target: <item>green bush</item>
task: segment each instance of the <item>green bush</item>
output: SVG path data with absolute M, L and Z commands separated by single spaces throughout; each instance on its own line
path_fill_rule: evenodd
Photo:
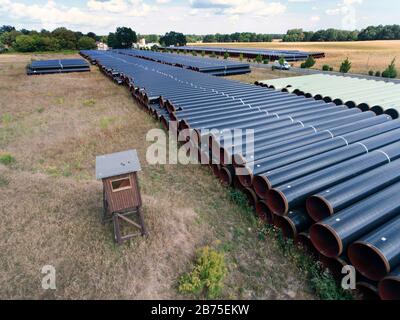
M 270 63 L 269 59 L 264 59 L 263 62 L 263 64 L 269 64 Z
M 223 285 L 223 281 L 227 274 L 227 270 L 225 263 L 224 255 L 208 247 L 205 247 L 200 250 L 194 264 L 193 269 L 190 273 L 181 276 L 178 289 L 180 293 L 193 294 L 199 297 L 203 296 L 209 299 L 214 299 L 219 296 Z
M 4 165 L 10 165 L 14 163 L 15 163 L 16 160 L 15 159 L 11 154 L 7 153 L 2 153 L 4 154 L 0 154 L 0 163 Z
M 340 67 L 340 70 L 338 70 L 342 73 L 348 73 L 350 70 L 352 66 L 352 64 L 347 57 L 342 63 Z
M 323 65 L 322 70 L 325 71 L 329 71 L 330 70 L 330 66 L 328 65 Z
M 95 49 L 96 47 L 96 43 L 94 39 L 86 36 L 84 36 L 80 38 L 78 42 L 78 48 L 81 50 L 88 50 Z
M 210 55 L 210 57 L 215 58 L 216 56 L 215 52 L 212 52 Z
M 397 72 L 395 64 L 395 59 L 393 59 L 390 65 L 383 71 L 382 76 L 382 77 L 387 78 L 396 78 L 397 76 Z
M 333 72 L 331 71 L 334 71 L 334 69 L 335 68 L 331 67 L 330 66 L 329 71 Z
M 206 55 L 205 51 L 202 51 L 201 54 L 202 58 L 203 57 Z
M 374 71 L 372 70 L 371 69 L 368 73 L 369 76 L 373 76 L 374 75 Z
M 240 61 L 243 61 L 244 57 L 243 53 L 240 53 L 239 58 Z
M 257 55 L 255 59 L 256 64 L 257 63 L 261 63 L 262 61 L 263 60 L 261 55 Z
M 375 77 L 381 77 L 381 72 L 380 71 L 376 71 L 375 73 Z
M 314 66 L 316 62 L 314 58 L 311 56 L 309 56 L 306 61 L 301 64 L 301 68 L 310 68 Z
M 229 58 L 229 54 L 230 53 L 226 52 L 224 54 L 224 59 L 228 59 Z

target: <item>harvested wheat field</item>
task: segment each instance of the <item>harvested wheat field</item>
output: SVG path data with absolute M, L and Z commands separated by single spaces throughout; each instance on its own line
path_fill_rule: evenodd
M 30 298 L 37 299 L 168 299 L 193 297 L 178 293 L 177 286 L 180 275 L 189 271 L 197 249 L 207 245 L 222 251 L 225 255 L 228 272 L 220 298 L 293 299 L 313 299 L 319 297 L 311 287 L 310 275 L 300 269 L 294 260 L 284 256 L 274 236 L 269 233 L 260 236 L 262 228 L 245 208 L 232 201 L 232 191 L 223 188 L 206 167 L 176 165 L 150 166 L 145 162 L 146 149 L 150 142 L 145 142 L 146 132 L 160 125 L 135 105 L 126 88 L 117 86 L 92 67 L 92 72 L 29 77 L 25 75 L 25 65 L 33 58 L 45 59 L 79 57 L 75 55 L 11 55 L 0 55 L 0 154 L 8 154 L 11 160 L 0 165 L 0 299 Z M 95 156 L 128 149 L 138 149 L 143 169 L 139 176 L 144 204 L 145 220 L 151 236 L 147 239 L 138 238 L 119 247 L 114 244 L 111 225 L 103 225 L 99 222 L 102 211 L 102 184 L 94 179 Z M 53 265 L 57 271 L 57 289 L 45 291 L 41 287 L 41 270 L 44 265 Z
M 326 52 L 326 58 L 318 59 L 314 68 L 321 69 L 325 63 L 333 67 L 335 71 L 338 71 L 342 61 L 348 57 L 352 63 L 351 73 L 356 73 L 367 74 L 370 70 L 382 72 L 396 56 L 400 60 L 400 40 L 394 41 L 370 41 L 348 42 L 314 42 L 292 43 L 275 42 L 261 43 L 213 43 L 195 44 L 196 46 L 201 45 L 209 46 L 230 47 L 257 48 L 294 50 Z M 294 65 L 299 66 L 299 62 Z

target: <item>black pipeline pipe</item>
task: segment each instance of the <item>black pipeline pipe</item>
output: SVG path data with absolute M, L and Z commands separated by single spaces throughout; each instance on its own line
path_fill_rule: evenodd
M 374 193 L 399 181 L 400 181 L 400 161 L 396 160 L 388 164 L 332 187 L 308 198 L 306 202 L 307 211 L 314 221 L 319 221 L 325 218 Z
M 396 109 L 392 108 L 385 110 L 384 114 L 386 114 L 390 116 L 394 119 L 398 119 L 399 117 L 399 113 Z
M 388 137 L 388 139 L 392 138 L 392 141 L 398 141 L 387 146 L 352 159 L 348 160 L 318 171 L 276 187 L 267 192 L 267 203 L 272 212 L 281 215 L 286 215 L 290 208 L 305 204 L 307 198 L 315 193 L 339 183 L 400 158 L 400 130 L 395 130 L 391 133 L 396 136 Z M 369 151 L 368 144 L 355 144 L 364 148 L 364 152 Z M 388 134 L 380 135 L 381 137 Z
M 350 263 L 347 257 L 345 256 L 338 257 L 334 258 L 330 258 L 323 255 L 319 255 L 319 260 L 324 268 L 328 269 L 332 275 L 334 279 L 340 282 L 341 282 L 341 280 L 344 276 L 345 275 L 341 273 L 344 267 L 350 265 Z
M 245 189 L 240 183 L 237 177 L 238 176 L 234 176 L 233 181 L 233 187 L 238 190 L 241 191 L 243 191 Z
M 324 119 L 314 121 L 312 125 L 301 126 L 295 129 L 291 128 L 281 132 L 271 134 L 269 128 L 263 128 L 255 130 L 255 140 L 267 139 L 271 141 L 271 145 L 275 143 L 278 143 L 298 137 L 304 136 L 315 133 L 317 131 L 322 131 L 333 128 L 348 124 L 355 124 L 359 121 L 367 119 L 376 118 L 375 114 L 371 112 L 366 112 L 364 113 L 357 113 L 353 115 L 347 116 L 337 117 L 333 119 L 324 120 Z M 224 140 L 224 135 L 220 136 L 210 135 L 210 146 L 216 143 L 218 147 L 230 145 Z M 240 135 L 232 135 L 232 137 L 238 137 L 242 136 L 242 139 L 246 139 L 244 135 L 238 134 Z
M 245 188 L 243 191 L 243 192 L 246 197 L 248 201 L 248 203 L 251 207 L 255 208 L 256 205 L 258 201 L 258 197 L 257 196 L 253 190 L 249 188 Z
M 357 292 L 360 300 L 370 300 L 368 301 L 375 300 L 380 300 L 377 284 L 376 282 L 364 278 L 357 280 L 356 287 Z
M 248 106 L 248 107 L 264 109 L 269 112 L 276 112 L 283 109 L 287 109 L 295 107 L 305 106 L 307 105 L 311 107 L 312 106 L 324 105 L 328 107 L 328 104 L 315 101 L 306 100 L 298 101 L 292 99 L 291 98 L 289 102 L 287 99 L 282 99 L 277 101 L 273 101 L 253 103 L 250 105 L 244 102 L 243 100 L 239 99 L 233 100 L 229 99 L 225 102 L 228 104 L 237 103 Z M 215 101 L 211 100 L 208 105 L 199 107 L 193 108 L 186 110 L 175 111 L 174 113 L 181 116 L 194 113 L 202 113 L 206 112 L 215 111 L 216 106 Z M 221 103 L 216 104 L 221 106 Z
M 259 173 L 254 170 L 259 175 L 254 177 L 253 182 L 253 186 L 258 196 L 265 198 L 268 191 L 272 188 L 286 182 L 339 163 L 369 152 L 370 151 L 400 140 L 395 136 L 400 129 L 392 130 L 395 126 L 400 124 L 391 121 L 377 126 L 370 131 L 367 129 L 357 131 L 352 134 L 344 135 L 344 140 L 338 137 L 331 140 L 300 148 L 292 152 L 282 153 L 283 159 L 280 159 L 279 155 L 274 156 L 264 159 L 266 163 L 263 168 L 263 172 Z M 257 162 L 257 166 L 262 164 Z
M 358 240 L 349 246 L 348 255 L 350 260 L 354 266 L 362 275 L 371 280 L 378 281 L 392 271 L 396 266 L 400 264 L 400 214 L 398 216 L 376 230 Z M 385 201 L 391 201 L 390 198 Z
M 274 225 L 279 228 L 280 228 L 284 237 L 287 238 L 295 239 L 299 233 L 304 232 L 302 231 L 308 230 L 312 223 L 312 221 L 306 212 L 294 210 L 289 212 L 287 216 L 282 216 L 274 215 Z
M 264 110 L 260 110 L 255 108 L 250 108 L 244 113 L 239 113 L 237 112 L 226 118 L 231 118 L 235 116 L 242 118 L 246 115 L 250 113 L 258 112 L 263 114 L 267 117 L 271 119 L 275 119 L 275 121 L 280 122 L 292 123 L 296 121 L 305 121 L 310 119 L 314 119 L 325 115 L 343 112 L 348 112 L 346 113 L 353 114 L 357 112 L 352 111 L 345 107 L 328 107 L 330 108 L 322 107 L 318 107 L 312 108 L 300 109 L 298 112 L 294 111 L 291 113 L 292 117 L 288 116 L 281 116 L 277 114 L 267 114 Z M 185 117 L 184 121 L 187 127 L 200 128 L 203 126 L 207 126 L 209 128 L 213 128 L 213 126 L 232 125 L 236 122 L 228 122 L 223 120 L 225 119 L 221 116 L 217 117 L 211 120 L 201 120 L 201 117 L 197 117 Z M 237 122 L 240 123 L 246 119 L 237 119 Z
M 308 107 L 304 109 L 300 108 L 294 111 L 292 109 L 288 112 L 283 112 L 275 115 L 276 119 L 275 122 L 284 122 L 290 125 L 294 123 L 299 123 L 297 124 L 303 126 L 305 125 L 303 121 L 312 121 L 316 116 L 320 117 L 331 114 L 346 111 L 350 111 L 346 108 L 342 107 L 333 107 L 327 108 L 324 106 L 320 107 L 308 108 Z M 233 153 L 235 148 L 241 150 L 242 150 L 243 143 L 230 143 L 223 146 L 227 148 L 233 149 Z M 266 143 L 271 143 L 270 140 L 266 141 L 267 140 L 259 138 L 253 141 L 259 143 L 253 147 L 256 148 L 263 146 Z M 271 114 L 267 115 L 271 117 Z M 266 134 L 266 132 L 263 133 Z
M 312 257 L 317 258 L 319 254 L 312 243 L 310 236 L 311 235 L 307 232 L 303 232 L 298 234 L 295 240 L 298 246 L 300 247 L 306 252 L 312 256 Z
M 261 200 L 262 201 L 258 201 L 255 208 L 256 212 L 256 215 L 264 222 L 269 224 L 273 224 L 274 222 L 274 216 L 270 210 L 265 202 Z
M 240 154 L 235 152 L 234 159 L 235 165 L 245 165 L 248 161 L 253 159 L 254 162 L 258 161 L 264 158 L 272 156 L 284 152 L 322 141 L 331 139 L 345 134 L 377 125 L 392 120 L 389 116 L 383 115 L 357 122 L 346 124 L 332 129 L 314 132 L 308 135 L 302 136 L 289 140 L 284 143 L 280 141 L 276 143 L 270 143 L 266 145 L 257 144 L 257 140 L 255 143 L 255 150 L 254 155 L 252 155 L 250 159 L 246 158 L 246 154 L 243 152 Z
M 223 186 L 227 187 L 231 186 L 233 182 L 233 178 L 235 177 L 235 170 L 233 166 L 231 165 L 227 166 L 225 166 L 221 168 L 219 175 L 220 181 Z
M 237 108 L 241 107 L 244 108 L 266 111 L 268 114 L 275 112 L 290 112 L 304 106 L 311 108 L 313 105 L 317 106 L 319 105 L 306 102 L 299 104 L 298 102 L 289 104 L 282 102 L 278 103 L 281 106 L 273 107 L 273 105 L 268 104 L 268 108 L 263 105 L 249 105 L 242 102 L 238 100 L 233 100 L 229 102 L 220 103 L 216 103 L 210 100 L 208 105 L 200 108 L 185 110 L 178 111 L 171 113 L 172 118 L 177 119 L 184 119 L 190 116 L 207 115 L 223 111 L 223 110 L 230 111 L 235 110 L 235 106 Z M 328 106 L 325 104 L 326 108 Z
M 366 234 L 381 226 L 395 217 L 399 214 L 400 206 L 400 197 L 398 196 L 400 183 L 396 183 L 380 192 L 361 201 L 341 211 L 335 215 L 313 225 L 310 230 L 311 239 L 314 245 L 320 253 L 328 257 L 336 257 L 342 255 L 350 244 L 359 239 Z M 399 149 L 399 143 L 395 146 Z
M 267 123 L 262 120 L 252 119 L 256 122 L 252 123 L 248 123 L 249 119 L 240 119 L 236 121 L 227 121 L 219 123 L 206 123 L 201 125 L 195 124 L 194 128 L 200 138 L 202 129 L 215 129 L 219 130 L 230 129 L 253 129 L 258 125 L 262 126 L 264 124 L 269 125 L 268 130 L 288 129 L 291 127 L 304 127 L 308 125 L 312 125 L 314 122 L 323 121 L 327 121 L 347 115 L 350 116 L 357 112 L 353 112 L 349 109 L 350 110 L 338 111 L 334 111 L 332 114 L 329 110 L 327 115 L 322 113 L 325 113 L 321 111 L 314 114 L 307 115 L 299 117 L 293 120 L 289 117 L 285 117 L 277 119 L 270 120 L 267 115 Z M 182 126 L 185 128 L 187 126 Z
M 382 300 L 400 300 L 400 266 L 399 266 L 392 272 L 387 276 L 381 280 L 378 286 L 378 288 L 379 294 Z

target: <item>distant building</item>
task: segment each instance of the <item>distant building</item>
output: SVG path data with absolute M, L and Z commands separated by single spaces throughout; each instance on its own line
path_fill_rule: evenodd
M 109 49 L 108 45 L 102 42 L 96 42 L 97 48 L 97 50 L 101 50 L 104 51 Z
M 150 49 L 154 46 L 156 46 L 160 47 L 160 44 L 158 43 L 146 43 L 146 40 L 143 38 L 142 38 L 135 44 L 133 44 L 133 47 L 139 49 Z

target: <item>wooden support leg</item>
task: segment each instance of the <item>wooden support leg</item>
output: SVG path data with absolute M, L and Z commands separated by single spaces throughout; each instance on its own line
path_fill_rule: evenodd
M 115 240 L 118 245 L 121 245 L 122 243 L 122 238 L 120 225 L 119 221 L 119 217 L 118 214 L 114 214 L 113 216 L 114 234 Z
M 143 215 L 142 208 L 139 208 L 138 211 L 138 213 L 140 224 L 142 228 L 141 227 L 142 235 L 143 236 L 148 237 L 148 235 L 149 235 L 145 224 Z

